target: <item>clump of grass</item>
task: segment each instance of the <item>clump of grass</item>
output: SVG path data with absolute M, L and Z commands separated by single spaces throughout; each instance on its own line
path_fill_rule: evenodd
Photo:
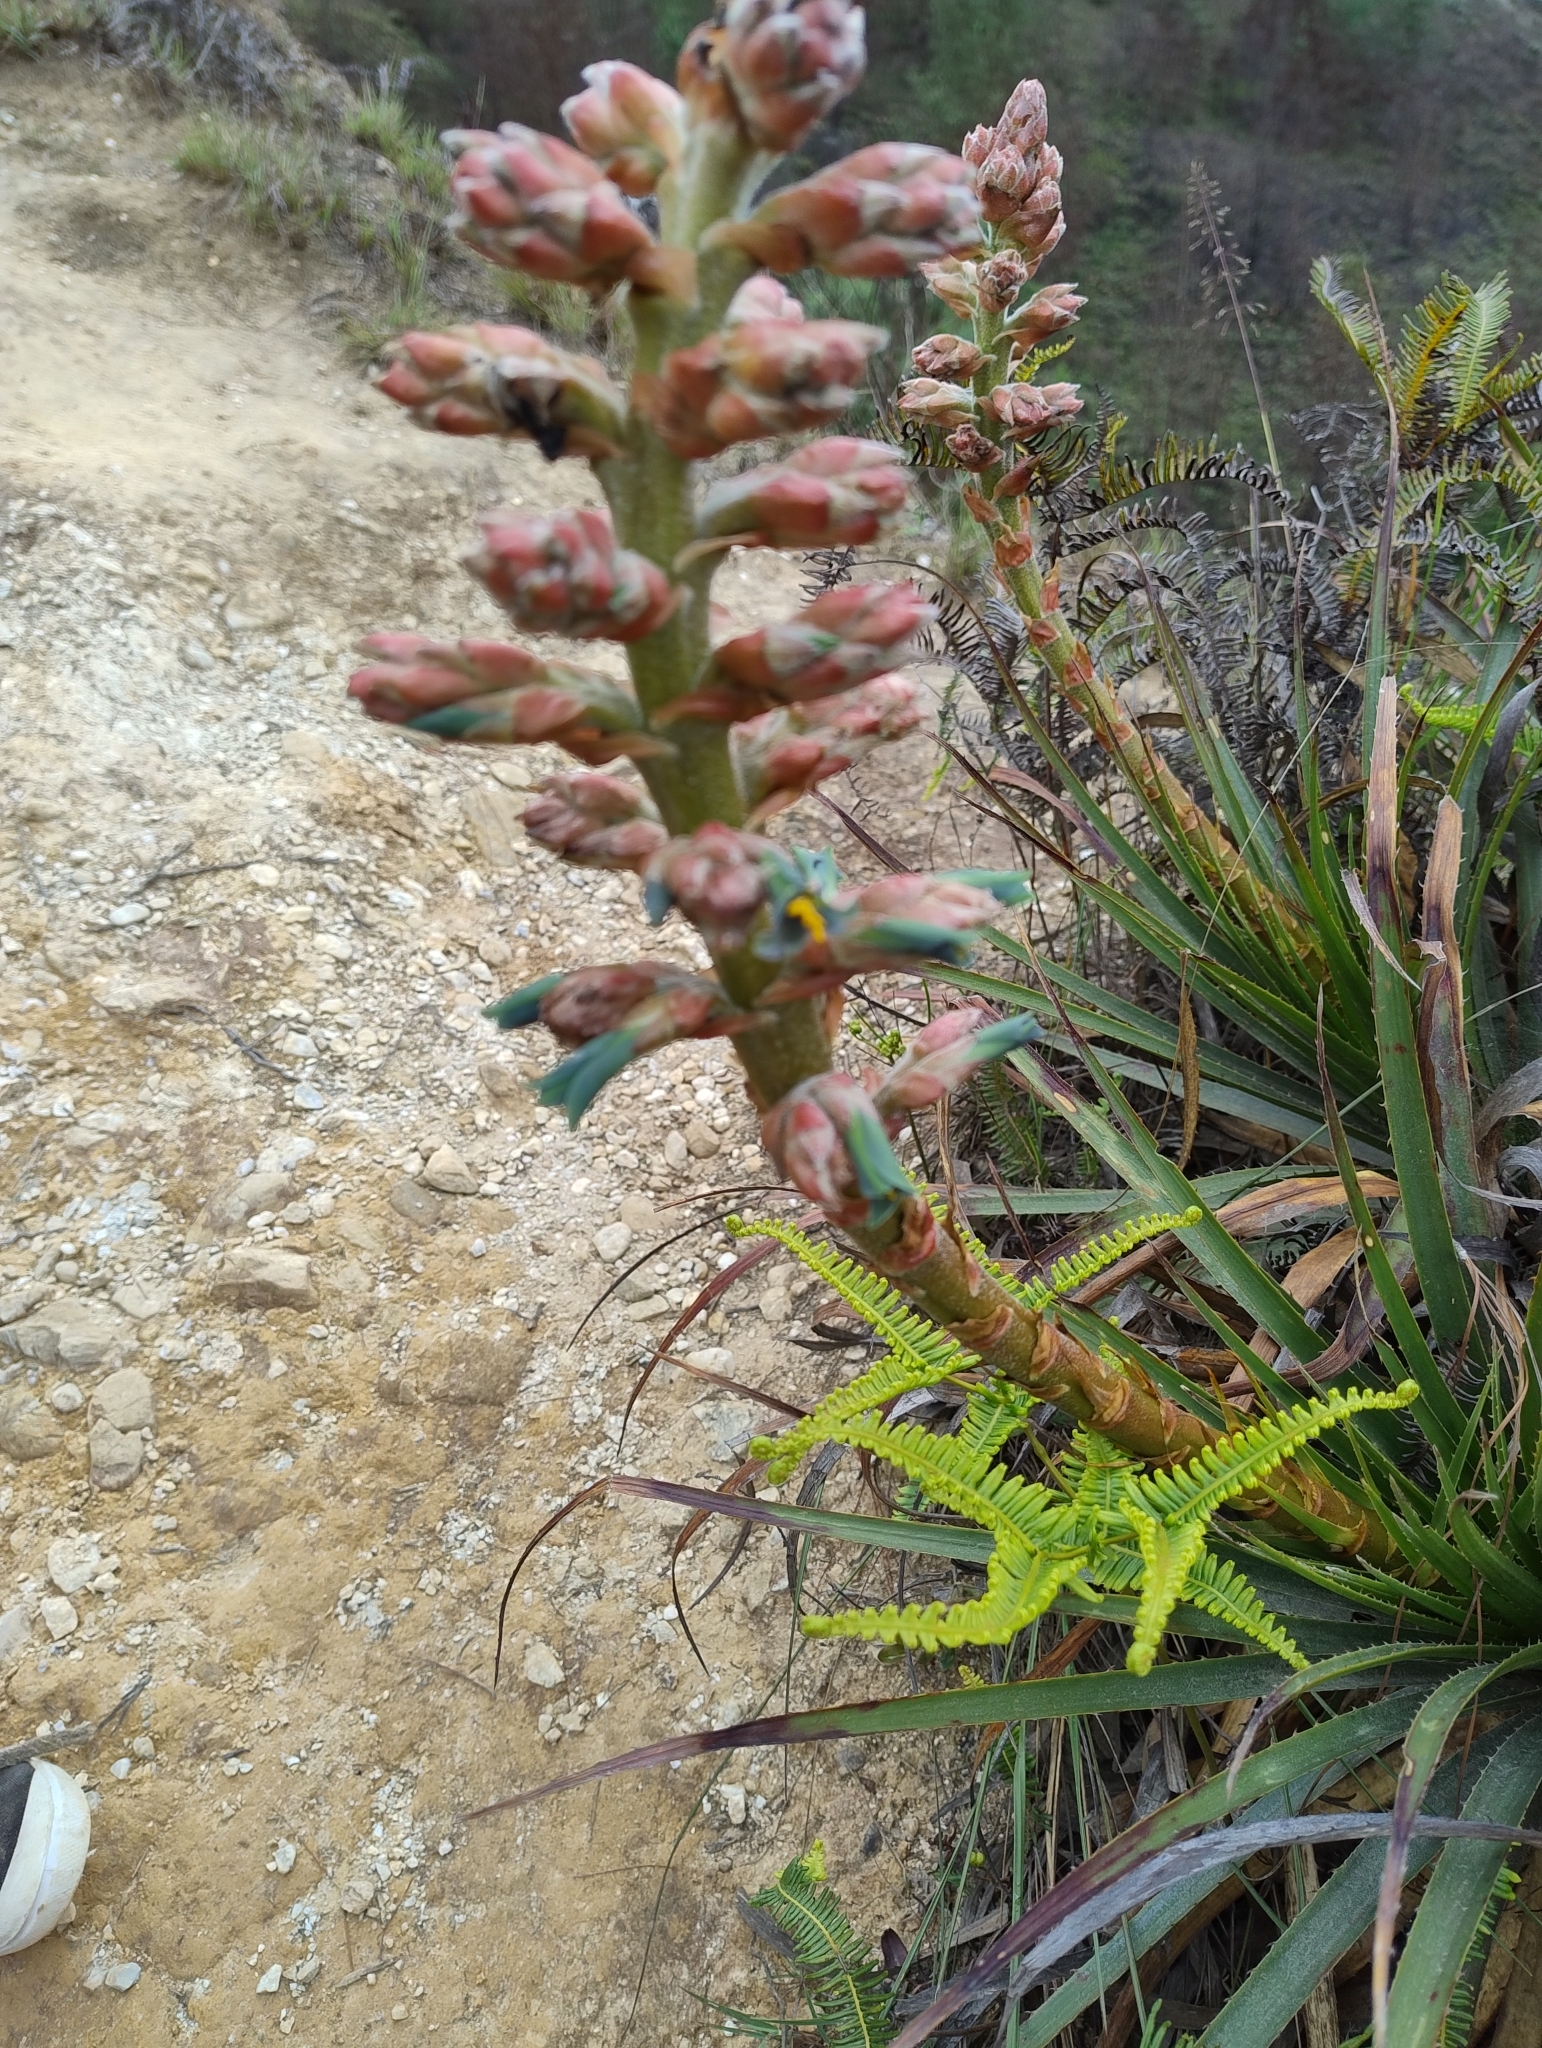
M 382 86 L 366 85 L 359 100 L 344 114 L 343 125 L 351 137 L 389 163 L 405 181 L 416 188 L 426 200 L 439 204 L 448 200 L 449 174 L 444 151 L 432 129 L 414 120 L 401 97 Z
M 344 188 L 314 144 L 307 138 L 237 116 L 210 113 L 187 135 L 174 160 L 176 167 L 189 176 L 232 189 L 251 226 L 269 233 L 298 248 L 331 223 L 347 201 Z
M 36 59 L 40 57 L 49 34 L 49 25 L 38 7 L 29 0 L 0 0 L 0 52 Z

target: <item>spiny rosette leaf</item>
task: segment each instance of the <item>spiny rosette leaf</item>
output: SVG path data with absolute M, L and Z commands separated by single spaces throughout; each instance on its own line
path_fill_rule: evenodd
M 659 436 L 674 453 L 689 461 L 709 458 L 733 444 L 827 426 L 847 412 L 861 389 L 867 360 L 886 338 L 884 329 L 845 319 L 808 321 L 800 318 L 741 320 L 667 356 L 655 378 L 639 379 L 633 397 L 646 409 Z
M 902 660 L 917 634 L 937 617 L 936 608 L 910 583 L 855 583 L 824 593 L 797 615 L 731 638 L 715 648 L 703 677 L 686 696 L 671 702 L 659 722 L 685 715 L 717 724 L 746 720 L 782 705 L 807 703 L 841 694 L 884 674 Z
M 598 359 L 560 349 L 526 328 L 484 322 L 435 333 L 408 332 L 391 345 L 375 388 L 410 410 L 418 425 L 460 436 L 491 434 L 532 440 L 549 461 L 565 454 L 600 460 L 620 455 L 625 431 L 625 400 Z
M 661 177 L 678 166 L 684 147 L 684 105 L 679 92 L 630 62 L 605 59 L 582 70 L 586 90 L 563 101 L 560 112 L 576 144 L 622 192 L 635 199 L 654 193 Z
M 903 510 L 909 493 L 903 451 L 887 444 L 837 436 L 813 442 L 780 462 L 762 465 L 714 483 L 703 496 L 696 515 L 699 541 L 731 542 L 742 547 L 811 548 L 865 545 L 880 538 Z
M 496 134 L 477 130 L 450 130 L 443 139 L 458 159 L 451 176 L 451 190 L 458 209 L 454 225 L 467 245 L 497 264 L 552 281 L 576 284 L 599 294 L 626 280 L 639 290 L 688 300 L 694 289 L 694 262 L 687 251 L 662 247 L 619 190 L 587 157 L 565 142 L 516 123 L 504 123 Z
M 556 743 L 583 762 L 597 767 L 621 757 L 639 758 L 672 753 L 669 743 L 643 731 L 640 709 L 628 685 L 564 662 L 550 662 L 506 643 L 470 640 L 444 644 L 420 635 L 384 633 L 367 637 L 359 646 L 377 659 L 351 676 L 348 693 L 360 700 L 368 716 L 448 740 L 485 744 Z
M 483 545 L 466 558 L 466 565 L 510 616 L 527 631 L 631 642 L 655 632 L 675 610 L 680 593 L 661 569 L 637 551 L 618 545 L 608 512 L 587 506 L 549 514 L 500 510 L 482 517 Z
M 561 1107 L 574 1127 L 602 1087 L 632 1059 L 681 1039 L 729 1035 L 761 1022 L 755 1013 L 738 1010 L 717 982 L 667 963 L 643 962 L 584 968 L 542 977 L 488 1007 L 484 1014 L 503 1030 L 543 1023 L 560 1042 L 578 1049 L 540 1080 L 536 1093 L 543 1107 Z
M 876 278 L 904 276 L 929 260 L 958 255 L 979 245 L 979 209 L 970 168 L 960 158 L 930 146 L 900 142 L 874 143 L 798 183 L 776 190 L 745 219 L 718 222 L 703 238 L 703 248 L 728 245 L 742 250 L 766 268 L 785 275 L 813 265 L 835 275 Z
M 544 778 L 537 799 L 524 812 L 522 822 L 528 838 L 574 864 L 593 868 L 640 872 L 669 836 L 641 784 L 614 775 L 566 773 Z
M 728 0 L 721 13 L 722 29 L 719 59 L 747 134 L 760 148 L 781 153 L 792 151 L 859 82 L 866 66 L 863 10 L 848 0 Z
M 854 890 L 840 890 L 834 864 L 824 855 L 776 850 L 762 862 L 768 889 L 768 921 L 753 943 L 764 959 L 779 962 L 783 971 L 763 999 L 773 1003 L 793 1000 L 837 986 L 854 973 L 933 962 L 962 967 L 1001 903 L 1023 903 L 1031 894 L 1025 875 L 971 871 L 936 875 L 892 874 Z
M 920 684 L 902 675 L 882 675 L 840 696 L 778 709 L 735 726 L 730 735 L 730 751 L 736 779 L 751 825 L 759 825 L 806 794 L 821 782 L 848 771 L 872 751 L 917 729 L 925 719 L 924 692 Z

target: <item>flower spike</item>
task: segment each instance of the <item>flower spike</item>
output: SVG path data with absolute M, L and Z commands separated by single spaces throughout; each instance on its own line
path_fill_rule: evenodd
M 782 1098 L 763 1118 L 762 1138 L 779 1171 L 803 1194 L 845 1228 L 871 1229 L 879 1227 L 916 1194 L 914 1185 L 895 1156 L 880 1118 L 862 1085 L 846 1074 L 830 1071 L 805 1080 Z
M 678 166 L 683 148 L 683 101 L 674 89 L 631 63 L 605 59 L 582 70 L 586 90 L 563 101 L 560 112 L 580 150 L 597 164 L 606 177 L 629 197 L 639 198 L 654 192 L 662 175 Z
M 566 143 L 516 123 L 504 123 L 497 134 L 475 130 L 449 131 L 443 139 L 458 158 L 450 182 L 458 208 L 455 225 L 465 243 L 493 262 L 540 278 L 579 285 L 599 294 L 627 279 L 638 289 L 689 299 L 693 288 L 694 264 L 688 252 L 662 247 L 616 188 L 587 157 Z
M 888 1125 L 895 1128 L 910 1112 L 933 1105 L 955 1091 L 984 1067 L 1042 1036 L 1040 1025 L 1027 1012 L 996 1022 L 980 1007 L 966 1006 L 944 1012 L 919 1032 L 903 1056 L 884 1076 L 874 1092 L 875 1108 Z
M 415 634 L 377 634 L 361 642 L 361 650 L 378 658 L 352 676 L 348 689 L 371 717 L 451 740 L 490 744 L 556 743 L 587 764 L 598 766 L 624 755 L 639 758 L 671 752 L 669 744 L 643 731 L 637 701 L 625 684 L 563 662 L 547 662 L 524 649 L 497 642 L 465 640 L 446 644 Z
M 760 148 L 781 153 L 795 149 L 815 126 L 858 85 L 866 65 L 863 10 L 846 0 L 741 0 L 729 0 L 721 15 L 723 30 L 720 59 L 747 133 Z
M 598 359 L 561 350 L 526 328 L 482 323 L 435 333 L 408 332 L 391 346 L 385 371 L 376 378 L 377 389 L 410 409 L 417 423 L 448 434 L 529 437 L 549 460 L 565 454 L 597 459 L 618 456 L 626 425 L 623 397 Z
M 827 425 L 841 417 L 855 400 L 867 359 L 885 340 L 885 330 L 848 320 L 809 321 L 798 319 L 746 319 L 668 356 L 647 391 L 654 425 L 670 450 L 686 459 L 706 459 L 735 443 Z
M 886 142 L 870 145 L 804 181 L 775 191 L 744 220 L 720 222 L 703 237 L 703 247 L 729 245 L 742 249 L 766 268 L 784 274 L 815 265 L 834 275 L 861 277 L 902 277 L 930 259 L 957 255 L 978 245 L 979 215 L 970 169 L 962 159 L 925 145 Z
M 757 826 L 813 789 L 820 782 L 847 771 L 875 748 L 917 729 L 924 717 L 924 694 L 919 684 L 901 675 L 883 675 L 839 696 L 776 710 L 737 726 L 729 738 L 735 773 L 752 824 Z
M 886 444 L 838 436 L 810 443 L 783 462 L 767 464 L 720 481 L 705 493 L 698 511 L 697 532 L 704 539 L 730 539 L 739 545 L 812 548 L 866 544 L 878 538 L 903 508 L 909 490 L 902 451 Z
M 904 657 L 916 635 L 936 618 L 936 610 L 913 584 L 849 584 L 823 594 L 793 619 L 778 622 L 719 644 L 699 686 L 660 713 L 660 723 L 685 715 L 715 723 L 733 723 L 785 704 L 803 704 L 842 693 L 885 672 Z
M 570 773 L 548 776 L 540 786 L 541 793 L 524 813 L 522 821 L 528 838 L 576 865 L 611 870 L 641 870 L 668 837 L 641 785 L 614 775 Z
M 687 837 L 671 840 L 657 850 L 647 867 L 645 901 L 651 923 L 660 924 L 672 906 L 678 906 L 712 947 L 742 947 L 760 916 L 767 896 L 760 862 L 771 849 L 769 842 L 714 820 Z
M 545 514 L 505 511 L 483 517 L 483 546 L 467 558 L 467 566 L 518 624 L 530 631 L 630 642 L 655 632 L 675 609 L 679 594 L 662 570 L 640 553 L 617 545 L 609 514 L 594 507 Z

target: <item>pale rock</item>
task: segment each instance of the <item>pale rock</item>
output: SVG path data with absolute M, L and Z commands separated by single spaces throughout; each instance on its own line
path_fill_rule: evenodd
M 505 939 L 495 934 L 489 934 L 478 943 L 477 952 L 482 961 L 491 968 L 501 968 L 509 966 L 513 959 L 513 949 Z
M 789 1292 L 784 1287 L 768 1286 L 758 1297 L 757 1305 L 762 1318 L 768 1323 L 775 1325 L 788 1321 L 792 1314 L 792 1300 Z
M 54 1302 L 0 1331 L 0 1348 L 42 1365 L 60 1365 L 72 1370 L 99 1366 L 121 1339 L 120 1326 L 98 1308 L 66 1299 Z
M 700 1119 L 694 1119 L 685 1126 L 684 1137 L 690 1155 L 701 1160 L 713 1157 L 721 1150 L 722 1141 L 718 1134 Z
M 0 1327 L 5 1327 L 22 1319 L 46 1297 L 49 1291 L 46 1283 L 36 1282 L 27 1285 L 12 1293 L 0 1298 Z
M 393 1185 L 388 1198 L 390 1208 L 408 1222 L 421 1227 L 432 1227 L 443 1221 L 447 1211 L 447 1205 L 443 1199 L 411 1178 L 404 1177 Z
M 519 791 L 529 791 L 533 786 L 530 767 L 517 751 L 510 750 L 506 755 L 495 759 L 488 764 L 488 772 L 498 782 L 508 789 Z
M 276 1844 L 273 1861 L 273 1865 L 278 1874 L 287 1875 L 294 1869 L 297 1853 L 295 1844 L 281 1837 Z
M 71 1634 L 78 1628 L 79 1620 L 76 1610 L 70 1600 L 62 1596 L 45 1596 L 39 1603 L 39 1615 L 52 1640 L 59 1641 Z
M 520 1104 L 529 1102 L 529 1088 L 524 1076 L 519 1069 L 504 1061 L 490 1058 L 478 1062 L 478 1077 L 483 1088 L 494 1101 L 503 1104 Z
M 119 1432 L 104 1416 L 92 1423 L 88 1436 L 91 1483 L 104 1491 L 120 1491 L 129 1486 L 138 1475 L 144 1462 L 146 1444 L 140 1434 Z
M 162 974 L 130 976 L 120 974 L 103 978 L 92 986 L 93 999 L 113 1015 L 148 1018 L 202 1008 L 207 1005 L 208 995 L 198 984 L 188 978 Z
M 318 1111 L 325 1107 L 326 1098 L 319 1088 L 309 1082 L 301 1082 L 293 1088 L 290 1099 L 295 1106 L 304 1111 Z
M 0 1454 L 20 1462 L 43 1459 L 56 1453 L 64 1445 L 65 1437 L 56 1419 L 42 1403 L 23 1386 L 0 1391 Z
M 331 1217 L 336 1207 L 336 1197 L 329 1191 L 322 1190 L 314 1193 L 308 1197 L 310 1213 L 313 1219 L 322 1220 Z
M 277 887 L 281 880 L 281 872 L 277 867 L 265 862 L 254 862 L 244 870 L 246 879 L 251 885 L 265 890 Z
M 252 1216 L 267 1210 L 276 1211 L 294 1196 L 293 1182 L 287 1172 L 257 1170 L 245 1176 L 236 1176 L 222 1184 L 206 1201 L 198 1219 L 200 1231 L 211 1237 L 225 1236 L 244 1229 Z
M 565 1684 L 565 1669 L 553 1649 L 541 1638 L 532 1638 L 526 1645 L 523 1661 L 524 1674 L 528 1682 L 546 1690 L 552 1690 Z
M 148 1374 L 138 1367 L 125 1367 L 109 1375 L 98 1384 L 91 1395 L 90 1420 L 103 1417 L 118 1430 L 128 1432 L 154 1427 L 156 1415 L 154 1390 Z
M 301 1133 L 284 1132 L 264 1147 L 255 1163 L 257 1172 L 288 1174 L 317 1152 L 317 1140 Z
M 694 1349 L 683 1354 L 684 1363 L 698 1369 L 726 1376 L 732 1373 L 735 1361 L 733 1350 L 723 1346 L 712 1346 Z
M 56 1414 L 65 1415 L 76 1413 L 85 1405 L 85 1395 L 79 1386 L 69 1381 L 63 1381 L 53 1387 L 48 1397 L 49 1405 Z
M 113 1307 L 136 1323 L 166 1314 L 174 1304 L 175 1296 L 171 1290 L 154 1288 L 136 1280 L 130 1280 L 114 1290 L 109 1298 Z
M 137 1985 L 142 1974 L 142 1967 L 137 1961 L 127 1961 L 113 1966 L 106 1971 L 103 1981 L 106 1988 L 122 1993 L 129 1991 Z
M 205 673 L 212 671 L 215 666 L 214 656 L 197 638 L 189 637 L 180 643 L 179 654 L 184 664 L 196 672 Z
M 311 949 L 315 953 L 339 962 L 345 962 L 354 958 L 354 948 L 350 940 L 340 934 L 321 932 L 312 936 Z
M 673 1172 L 683 1172 L 687 1169 L 690 1159 L 690 1152 L 684 1135 L 678 1131 L 670 1131 L 664 1140 L 663 1155 L 666 1164 Z
M 622 1220 L 601 1227 L 595 1234 L 593 1242 L 595 1250 L 601 1261 L 607 1264 L 614 1264 L 625 1256 L 633 1241 L 633 1233 L 629 1225 Z
M 505 869 L 517 867 L 521 864 L 525 838 L 522 822 L 523 806 L 514 795 L 489 783 L 465 789 L 462 799 L 466 820 L 483 860 L 489 867 Z
M 84 1589 L 105 1568 L 99 1542 L 92 1536 L 83 1533 L 55 1539 L 47 1549 L 47 1566 L 49 1577 L 59 1593 L 69 1597 Z
M 745 1825 L 748 1813 L 748 1803 L 746 1789 L 742 1784 L 721 1783 L 718 1789 L 726 1816 L 731 1826 L 740 1827 Z
M 335 759 L 331 746 L 322 734 L 302 728 L 296 728 L 285 732 L 280 743 L 280 754 L 285 761 L 315 766 L 331 765 Z
M 754 1431 L 755 1414 L 748 1404 L 735 1399 L 724 1390 L 713 1392 L 692 1405 L 690 1412 L 707 1437 L 710 1454 L 716 1462 L 734 1465 L 739 1464 L 745 1446 Z
M 110 908 L 107 913 L 107 922 L 115 928 L 127 928 L 147 921 L 152 914 L 148 906 L 140 901 L 132 901 Z
M 210 1287 L 215 1298 L 245 1308 L 315 1308 L 320 1301 L 309 1258 L 301 1254 L 259 1246 L 242 1246 L 228 1252 Z
M 449 1145 L 441 1145 L 430 1156 L 420 1177 L 423 1184 L 430 1188 L 446 1194 L 465 1195 L 476 1193 L 480 1183 L 461 1157 Z
M 0 1613 L 0 1671 L 14 1661 L 25 1649 L 30 1641 L 31 1625 L 26 1609 L 19 1604 Z
M 657 1294 L 635 1302 L 627 1307 L 626 1314 L 631 1321 L 641 1323 L 674 1313 L 665 1295 Z
M 271 1995 L 279 1992 L 283 1973 L 281 1962 L 274 1962 L 258 1977 L 255 1988 L 257 1995 Z
M 661 1219 L 650 1201 L 643 1194 L 629 1193 L 623 1197 L 618 1207 L 618 1217 L 635 1235 L 645 1237 L 657 1235 L 663 1227 Z

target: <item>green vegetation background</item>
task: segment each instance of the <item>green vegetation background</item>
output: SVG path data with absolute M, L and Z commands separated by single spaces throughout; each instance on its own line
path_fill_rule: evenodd
M 1191 160 L 1201 157 L 1221 187 L 1239 249 L 1251 260 L 1258 358 L 1275 414 L 1356 390 L 1342 347 L 1308 296 L 1309 262 L 1324 250 L 1369 266 L 1388 324 L 1448 267 L 1474 280 L 1508 269 L 1519 328 L 1542 334 L 1542 0 L 874 0 L 868 11 L 870 66 L 865 86 L 816 139 L 822 157 L 889 135 L 956 146 L 969 125 L 992 116 L 1019 75 L 1040 75 L 1051 93 L 1052 137 L 1064 152 L 1068 234 L 1049 266 L 1091 294 L 1066 374 L 1103 389 L 1130 415 L 1135 443 L 1166 427 L 1258 442 L 1257 423 L 1235 334 L 1215 327 L 1201 293 L 1201 256 L 1189 249 L 1185 193 Z M 583 64 L 603 55 L 624 55 L 668 74 L 683 34 L 709 9 L 703 0 L 303 0 L 286 0 L 293 25 L 332 61 L 363 71 L 410 61 L 409 97 L 439 123 L 516 119 L 550 129 Z M 1281 457 L 1304 470 L 1304 452 L 1286 430 Z

